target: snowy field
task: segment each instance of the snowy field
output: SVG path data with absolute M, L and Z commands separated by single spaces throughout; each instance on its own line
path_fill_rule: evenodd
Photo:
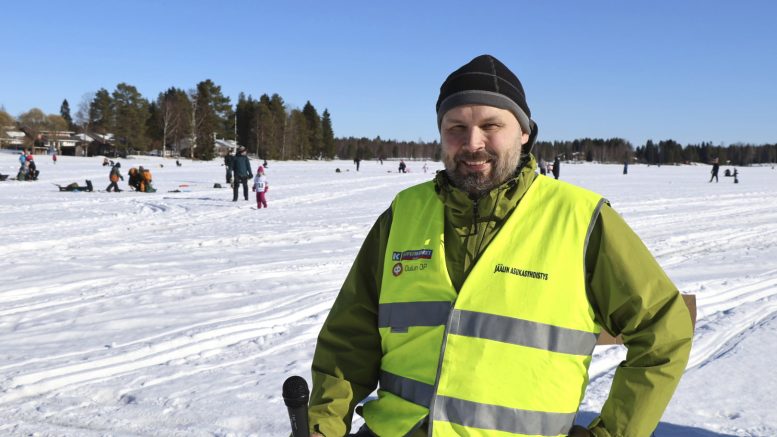
M 213 188 L 214 183 L 225 183 L 221 162 L 183 162 L 147 157 L 120 160 L 124 176 L 131 165 L 151 168 L 158 193 L 59 192 L 56 186 L 91 179 L 96 189 L 105 190 L 109 168 L 101 166 L 102 158 L 61 157 L 55 166 L 49 156 L 35 157 L 42 175 L 38 182 L 0 181 L 0 436 L 287 436 L 288 418 L 280 395 L 283 380 L 296 373 L 310 380 L 309 368 L 317 333 L 361 243 L 373 223 L 399 189 L 427 180 L 441 164 L 430 162 L 430 175 L 421 171 L 422 162 L 409 162 L 410 174 L 396 174 L 396 163 L 364 161 L 358 174 L 352 162 L 271 162 L 267 171 L 269 209 L 256 210 L 254 199 L 232 203 L 230 190 Z M 740 184 L 720 175 L 720 183 L 708 183 L 710 166 L 631 166 L 625 177 L 621 165 L 563 164 L 560 178 L 602 193 L 636 230 L 681 291 L 698 295 L 698 319 L 690 365 L 655 435 L 660 436 L 777 436 L 777 378 L 773 362 L 777 357 L 777 170 L 770 167 L 739 168 Z M 597 347 L 591 370 L 591 381 L 578 421 L 587 423 L 600 409 L 610 386 L 613 369 L 626 356 L 622 346 Z M 18 156 L 0 151 L 0 173 L 16 175 Z

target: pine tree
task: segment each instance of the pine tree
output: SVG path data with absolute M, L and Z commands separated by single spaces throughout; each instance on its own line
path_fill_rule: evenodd
M 215 141 L 214 135 L 221 134 L 225 138 L 230 125 L 229 119 L 232 111 L 228 97 L 223 96 L 220 88 L 209 79 L 198 83 L 194 103 L 194 112 L 196 143 L 195 155 L 198 159 L 207 160 L 213 159 L 215 155 L 214 149 Z
M 298 159 L 302 160 L 306 159 L 307 154 L 310 149 L 310 136 L 308 128 L 308 122 L 302 111 L 295 109 L 291 111 L 287 125 L 288 135 L 288 142 L 290 150 L 288 151 L 289 155 Z
M 96 92 L 89 108 L 89 124 L 95 132 L 102 134 L 109 133 L 113 125 L 113 118 L 112 101 L 111 96 L 107 90 L 102 88 Z
M 272 116 L 272 131 L 268 145 L 268 149 L 266 158 L 273 159 L 287 159 L 287 154 L 286 146 L 287 140 L 286 136 L 287 130 L 286 126 L 288 116 L 286 112 L 286 105 L 283 99 L 276 93 L 271 96 L 269 104 L 270 112 Z
M 70 113 L 70 107 L 67 99 L 64 99 L 61 105 L 60 110 L 60 114 L 67 124 L 67 130 L 74 130 L 74 125 L 73 120 Z
M 127 153 L 130 149 L 141 150 L 147 150 L 148 144 L 146 133 L 146 125 L 148 118 L 148 102 L 138 91 L 134 86 L 124 83 L 119 83 L 114 91 L 112 95 L 112 105 L 114 117 L 113 131 L 118 145 L 122 147 Z

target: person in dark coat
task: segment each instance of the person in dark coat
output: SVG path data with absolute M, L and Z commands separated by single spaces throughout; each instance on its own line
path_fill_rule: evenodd
M 628 174 L 628 160 L 624 160 L 623 174 L 625 175 Z
M 558 179 L 560 174 L 560 160 L 558 156 L 556 156 L 554 160 L 552 172 L 555 179 Z
M 232 181 L 232 166 L 234 158 L 232 154 L 231 150 L 228 150 L 224 158 L 224 164 L 226 167 L 226 183 L 231 185 Z
M 713 161 L 711 172 L 711 179 L 709 180 L 710 184 L 714 178 L 716 182 L 716 183 L 720 181 L 718 180 L 719 164 L 719 158 L 715 158 Z
M 406 165 L 404 161 L 402 160 L 400 160 L 398 171 L 401 173 L 406 173 Z
M 250 162 L 247 156 L 246 147 L 240 146 L 237 151 L 237 155 L 232 160 L 232 171 L 234 175 L 233 194 L 233 201 L 237 201 L 238 197 L 239 185 L 243 185 L 243 191 L 245 200 L 248 200 L 248 187 L 247 183 L 249 179 L 253 178 Z

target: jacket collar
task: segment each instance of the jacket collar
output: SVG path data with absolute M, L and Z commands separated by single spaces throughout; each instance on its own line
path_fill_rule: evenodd
M 438 172 L 435 178 L 435 188 L 439 198 L 444 203 L 446 210 L 446 217 L 454 227 L 471 225 L 474 214 L 473 208 L 477 205 L 479 218 L 500 221 L 510 214 L 535 179 L 537 164 L 533 155 L 529 155 L 528 159 L 520 169 L 516 171 L 516 175 L 475 200 L 469 197 L 467 193 L 452 185 L 445 171 Z

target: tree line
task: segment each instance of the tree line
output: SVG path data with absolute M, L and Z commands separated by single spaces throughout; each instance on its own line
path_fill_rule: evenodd
M 741 166 L 762 163 L 777 163 L 777 143 L 756 145 L 744 143 L 738 143 L 725 146 L 714 146 L 711 142 L 683 145 L 671 139 L 659 141 L 647 140 L 645 144 L 634 148 L 630 142 L 621 138 L 599 139 L 584 138 L 571 141 L 538 141 L 532 150 L 537 159 L 553 160 L 557 156 L 567 160 L 578 160 L 604 162 L 637 162 L 651 165 L 672 164 L 685 164 L 694 162 L 709 163 L 718 158 L 721 162 Z
M 33 138 L 42 131 L 68 131 L 103 134 L 112 133 L 114 145 L 125 152 L 158 150 L 165 151 L 173 147 L 193 158 L 208 160 L 215 158 L 215 138 L 233 140 L 265 159 L 294 159 L 331 158 L 335 157 L 334 136 L 330 114 L 325 108 L 322 117 L 309 100 L 302 109 L 290 108 L 278 94 L 263 95 L 257 100 L 241 93 L 234 110 L 229 98 L 222 93 L 221 88 L 209 79 L 198 83 L 194 89 L 187 91 L 173 87 L 161 93 L 153 100 L 146 99 L 133 85 L 120 82 L 112 92 L 102 88 L 83 97 L 74 118 L 66 98 L 62 103 L 59 115 L 47 115 L 37 107 L 23 113 L 16 120 L 0 108 L 0 126 L 16 125 Z
M 173 87 L 160 93 L 155 100 L 147 100 L 131 85 L 120 83 L 112 93 L 103 88 L 83 98 L 74 117 L 72 117 L 69 102 L 64 99 L 59 114 L 46 114 L 36 107 L 14 119 L 0 106 L 0 128 L 16 125 L 33 137 L 40 131 L 64 131 L 113 133 L 117 146 L 138 151 L 165 150 L 172 145 L 183 146 L 190 157 L 211 160 L 214 156 L 215 137 L 235 140 L 257 156 L 267 159 L 293 160 L 298 159 L 395 159 L 440 160 L 440 146 L 438 142 L 385 140 L 378 136 L 374 138 L 335 137 L 330 114 L 326 108 L 322 114 L 308 101 L 302 109 L 290 108 L 278 94 L 263 94 L 257 99 L 240 92 L 235 108 L 212 80 L 204 80 L 189 92 Z M 743 143 L 714 146 L 711 142 L 683 145 L 671 139 L 655 142 L 651 140 L 635 148 L 628 140 L 617 138 L 585 138 L 568 141 L 538 141 L 532 150 L 538 160 L 551 161 L 557 156 L 565 160 L 608 162 L 639 162 L 653 165 L 697 162 L 708 163 L 714 159 L 740 166 L 777 162 L 777 143 L 759 145 Z
M 636 148 L 635 154 L 639 161 L 649 164 L 669 164 L 699 162 L 710 163 L 717 157 L 720 162 L 738 166 L 747 166 L 752 164 L 777 162 L 777 143 L 757 145 L 742 143 L 738 143 L 725 146 L 715 146 L 710 142 L 704 142 L 697 144 L 689 144 L 684 146 L 672 140 L 666 140 L 655 143 L 649 139 L 645 145 Z

